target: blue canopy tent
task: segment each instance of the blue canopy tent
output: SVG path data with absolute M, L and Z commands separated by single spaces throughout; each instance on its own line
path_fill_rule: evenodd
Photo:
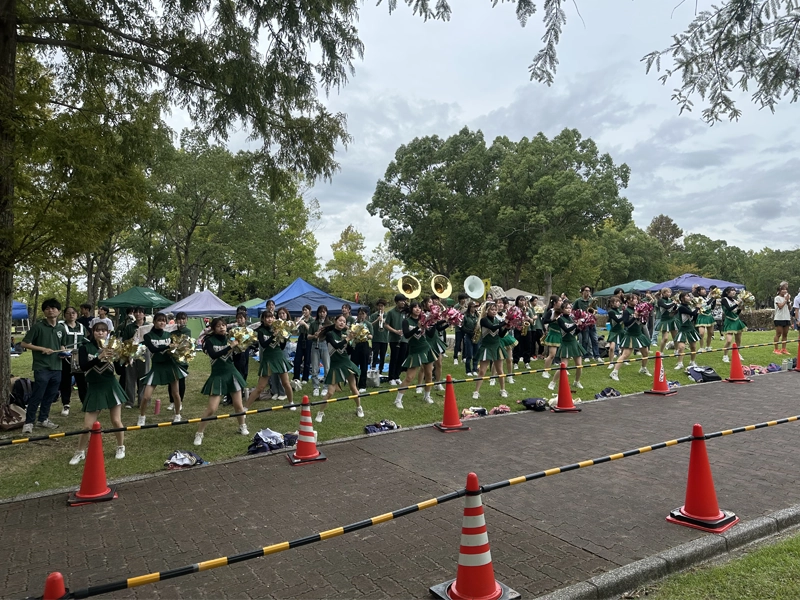
M 656 292 L 664 288 L 671 288 L 673 292 L 691 291 L 694 285 L 698 285 L 708 289 L 711 285 L 715 285 L 719 288 L 723 289 L 730 286 L 736 289 L 742 289 L 746 286 L 742 284 L 702 277 L 694 274 L 687 273 L 676 278 L 650 287 L 647 291 Z
M 21 302 L 13 301 L 12 310 L 12 320 L 21 320 L 29 318 L 28 309 L 27 305 Z
M 351 304 L 354 316 L 361 305 L 344 299 L 338 298 L 321 290 L 310 284 L 301 278 L 297 279 L 279 293 L 270 298 L 274 301 L 277 308 L 284 307 L 295 317 L 301 314 L 303 305 L 308 304 L 312 307 L 312 315 L 319 305 L 327 305 L 329 317 L 341 314 L 341 306 L 346 303 Z M 266 308 L 266 300 L 248 309 L 248 315 L 256 317 Z

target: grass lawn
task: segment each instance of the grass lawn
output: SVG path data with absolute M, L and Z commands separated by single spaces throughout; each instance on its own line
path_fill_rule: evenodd
M 61 487 L 79 486 L 83 465 L 72 467 L 67 464 L 77 445 L 77 436 L 65 438 L 0 447 L 0 498 Z M 424 404 L 421 396 L 409 390 L 405 395 L 403 411 L 393 407 L 394 393 L 362 398 L 366 418 L 356 418 L 354 403 L 347 401 L 327 405 L 324 423 L 314 425 L 321 442 L 364 433 L 363 425 L 385 419 L 392 419 L 404 427 L 437 422 L 442 418 L 444 392 L 433 392 L 434 405 Z M 112 479 L 162 470 L 164 462 L 173 450 L 196 450 L 192 444 L 196 425 L 183 426 L 128 432 L 125 437 L 127 457 L 123 460 L 114 460 L 114 439 L 104 435 L 107 476 Z M 550 397 L 554 394 L 547 389 L 548 380 L 536 373 L 516 377 L 516 383 L 508 385 L 509 399 L 500 399 L 499 385 L 489 386 L 488 380 L 482 385 L 480 401 L 472 400 L 473 382 L 455 385 L 459 409 L 474 405 L 489 408 L 506 403 L 514 410 L 519 410 L 516 400 L 531 397 Z M 611 381 L 605 364 L 584 369 L 582 379 L 585 389 L 572 393 L 575 399 L 591 400 L 603 388 L 611 386 L 626 394 L 652 388 L 652 378 L 638 373 L 638 364 L 620 367 L 620 382 Z M 235 419 L 226 419 L 208 424 L 203 444 L 198 450 L 199 455 L 212 462 L 245 454 L 251 439 L 238 434 Z M 208 400 L 199 393 L 209 373 L 208 357 L 199 352 L 190 369 L 183 414 L 187 418 L 200 417 Z M 249 416 L 248 425 L 252 436 L 257 430 L 267 427 L 280 432 L 294 431 L 298 428 L 300 411 L 280 410 Z M 51 418 L 60 425 L 59 431 L 82 430 L 83 414 L 77 409 L 81 404 L 75 399 L 70 417 L 60 417 L 60 403 L 52 405 Z M 743 350 L 746 364 L 780 363 L 781 357 L 773 355 L 771 346 Z M 722 352 L 698 355 L 698 365 L 714 367 L 723 378 L 729 373 L 729 366 L 722 363 Z M 18 376 L 31 377 L 31 353 L 12 359 L 12 372 Z M 744 335 L 743 344 L 757 344 L 771 341 L 773 332 L 749 332 Z M 667 378 L 688 385 L 691 380 L 683 373 L 672 370 L 677 361 L 670 357 L 666 361 Z M 463 364 L 454 366 L 449 356 L 444 361 L 444 373 L 452 375 L 454 379 L 466 377 Z M 139 410 L 123 410 L 122 418 L 125 425 L 135 425 Z M 162 409 L 160 416 L 152 416 L 152 402 L 147 423 L 171 420 L 172 413 Z M 157 388 L 153 398 L 161 398 L 163 408 L 169 403 L 166 388 Z M 296 396 L 295 402 L 301 402 L 303 392 L 313 401 L 310 382 Z M 249 385 L 256 386 L 257 364 L 251 364 Z M 0 439 L 21 437 L 21 430 L 0 433 Z M 99 418 L 105 427 L 111 427 L 105 411 Z M 256 402 L 252 408 L 268 407 L 268 402 Z M 531 368 L 542 368 L 543 361 L 531 363 Z M 33 435 L 44 435 L 46 430 L 36 428 Z M 232 412 L 231 407 L 221 407 L 219 413 Z M 722 343 L 717 339 L 713 345 L 719 349 Z M 792 343 L 789 350 L 794 354 L 797 347 Z M 651 359 L 649 367 L 652 373 L 655 365 Z
M 800 536 L 796 535 L 776 544 L 759 548 L 740 558 L 720 566 L 709 566 L 694 569 L 687 573 L 674 576 L 657 585 L 646 590 L 646 597 L 655 600 L 761 600 L 767 598 L 775 600 L 793 600 L 800 597 L 800 580 L 797 576 L 800 562 Z M 629 597 L 645 597 L 645 592 L 638 595 Z

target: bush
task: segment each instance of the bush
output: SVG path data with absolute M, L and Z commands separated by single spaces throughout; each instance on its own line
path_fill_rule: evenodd
M 740 315 L 741 320 L 746 324 L 749 330 L 770 330 L 774 328 L 773 319 L 773 309 L 753 310 L 745 309 Z

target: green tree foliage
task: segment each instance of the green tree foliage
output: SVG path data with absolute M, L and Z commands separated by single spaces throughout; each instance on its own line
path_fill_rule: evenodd
M 653 218 L 647 229 L 647 233 L 658 241 L 661 245 L 664 252 L 669 255 L 675 251 L 684 249 L 679 242 L 680 238 L 683 236 L 683 230 L 667 215 L 660 214 Z
M 327 262 L 325 268 L 330 273 L 329 288 L 332 294 L 350 300 L 355 300 L 357 294 L 360 303 L 373 303 L 380 297 L 387 298 L 393 295 L 393 273 L 400 268 L 400 262 L 392 257 L 386 246 L 386 242 L 376 247 L 368 260 L 365 254 L 364 236 L 350 224 L 342 232 L 338 241 L 332 244 L 333 258 Z

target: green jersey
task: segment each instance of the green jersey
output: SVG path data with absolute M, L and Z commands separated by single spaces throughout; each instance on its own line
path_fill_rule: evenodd
M 387 343 L 389 340 L 389 332 L 383 325 L 380 312 L 375 312 L 370 316 L 369 321 L 373 330 L 373 341 L 379 343 Z
M 388 325 L 397 330 L 402 332 L 402 326 L 404 318 L 403 314 L 396 308 L 394 308 L 384 313 L 384 319 L 385 325 Z M 388 338 L 390 343 L 407 342 L 407 340 L 400 334 L 389 332 L 389 336 Z
M 55 350 L 52 354 L 47 355 L 38 350 L 32 350 L 33 358 L 32 370 L 37 371 L 41 370 L 58 371 L 62 370 L 61 358 L 57 355 L 61 347 L 66 345 L 67 340 L 62 326 L 58 323 L 51 326 L 47 320 L 40 320 L 28 331 L 23 339 L 23 342 L 36 346 Z

